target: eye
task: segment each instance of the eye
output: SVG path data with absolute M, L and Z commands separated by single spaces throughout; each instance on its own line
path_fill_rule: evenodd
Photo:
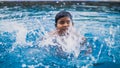
M 70 24 L 70 20 L 69 20 L 65 22 L 68 24 Z
M 71 21 L 69 20 L 65 20 L 67 21 L 60 21 L 59 24 L 62 24 L 60 25 L 67 23 L 65 24 L 70 24 Z
M 59 24 L 64 24 L 65 22 L 64 21 L 60 21 Z

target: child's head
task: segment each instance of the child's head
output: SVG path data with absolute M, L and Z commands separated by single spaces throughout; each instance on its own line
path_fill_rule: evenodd
M 72 15 L 68 12 L 64 11 L 60 11 L 60 12 L 56 14 L 55 19 L 55 27 L 57 27 L 58 21 L 60 19 L 64 17 L 67 17 L 71 19 L 72 24 L 73 24 Z
M 72 15 L 68 12 L 64 11 L 62 11 L 58 13 L 55 18 L 55 26 L 57 30 L 59 35 L 63 35 L 68 31 L 69 27 L 73 25 Z

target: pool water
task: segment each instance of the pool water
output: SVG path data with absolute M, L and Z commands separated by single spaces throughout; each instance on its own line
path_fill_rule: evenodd
M 28 2 L 0 2 L 1 3 L 0 8 L 0 68 L 107 68 L 105 67 L 112 68 L 120 68 L 120 6 L 119 2 L 114 3 L 108 2 L 79 2 Z M 74 24 L 74 26 L 78 32 L 79 32 L 86 37 L 87 41 L 87 45 L 89 45 L 92 49 L 92 53 L 86 55 L 84 50 L 80 52 L 82 53 L 76 58 L 71 56 L 66 58 L 65 54 L 61 57 L 55 55 L 55 54 L 57 47 L 53 46 L 47 47 L 40 47 L 36 44 L 38 39 L 42 38 L 46 33 L 55 29 L 54 24 L 54 18 L 57 13 L 63 10 L 69 11 L 73 16 Z

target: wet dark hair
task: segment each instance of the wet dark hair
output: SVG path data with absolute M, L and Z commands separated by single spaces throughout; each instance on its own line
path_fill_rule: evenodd
M 69 12 L 65 11 L 60 11 L 60 12 L 56 14 L 55 19 L 55 28 L 57 26 L 57 22 L 60 18 L 65 17 L 69 17 L 73 22 L 72 17 L 72 16 Z

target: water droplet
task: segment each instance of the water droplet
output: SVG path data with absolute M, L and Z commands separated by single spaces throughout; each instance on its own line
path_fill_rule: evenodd
M 26 67 L 26 64 L 22 64 L 22 66 L 23 68 Z

